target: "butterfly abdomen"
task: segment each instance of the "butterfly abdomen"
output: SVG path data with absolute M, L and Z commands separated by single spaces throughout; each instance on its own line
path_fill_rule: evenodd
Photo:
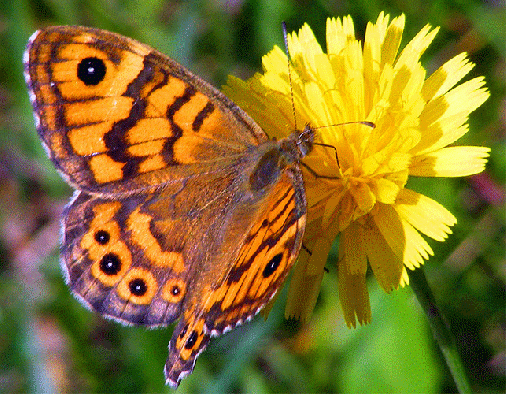
M 250 189 L 255 192 L 263 189 L 277 180 L 281 171 L 280 166 L 281 153 L 277 146 L 266 152 L 259 161 L 257 165 L 254 169 L 249 179 Z

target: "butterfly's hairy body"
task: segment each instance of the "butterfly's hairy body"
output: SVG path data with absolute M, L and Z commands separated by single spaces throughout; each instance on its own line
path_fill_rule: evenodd
M 196 358 L 205 348 L 211 336 L 216 336 L 251 318 L 268 302 L 282 285 L 300 250 L 305 225 L 306 201 L 299 161 L 312 149 L 313 135 L 310 127 L 279 141 L 270 140 L 253 120 L 220 92 L 164 55 L 134 40 L 101 30 L 79 27 L 49 27 L 31 36 L 25 56 L 25 73 L 40 138 L 55 166 L 77 191 L 64 213 L 61 257 L 65 277 L 75 296 L 87 307 L 119 322 L 155 327 L 179 320 L 169 344 L 169 355 L 165 369 L 166 383 L 174 387 L 193 370 Z

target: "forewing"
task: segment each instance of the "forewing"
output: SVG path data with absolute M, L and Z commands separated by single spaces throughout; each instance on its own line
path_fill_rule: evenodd
M 247 147 L 266 140 L 265 134 L 247 115 L 217 90 L 166 56 L 134 40 L 106 31 L 82 27 L 49 27 L 34 34 L 28 44 L 24 60 L 25 74 L 35 115 L 37 130 L 54 164 L 74 187 L 96 193 L 119 193 L 130 194 L 166 183 L 174 182 L 188 175 L 217 171 L 223 162 L 243 153 Z

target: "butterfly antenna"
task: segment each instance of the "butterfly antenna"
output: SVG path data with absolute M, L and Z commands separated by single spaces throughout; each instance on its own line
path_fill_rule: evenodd
M 339 126 L 343 126 L 353 124 L 360 124 L 364 125 L 373 129 L 376 128 L 376 124 L 374 122 L 366 121 L 347 121 L 349 122 L 345 122 L 329 125 L 320 126 L 313 128 L 315 130 L 323 128 L 334 127 Z
M 293 89 L 292 84 L 291 69 L 290 60 L 290 56 L 288 48 L 288 44 L 287 33 L 286 24 L 283 20 L 282 24 L 284 41 L 286 56 L 287 54 L 287 67 L 290 89 L 290 94 L 291 98 L 292 110 L 294 118 L 294 122 L 295 130 L 297 130 L 297 120 L 295 108 Z

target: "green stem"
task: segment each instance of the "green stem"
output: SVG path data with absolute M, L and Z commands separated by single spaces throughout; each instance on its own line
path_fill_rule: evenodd
M 410 284 L 418 300 L 426 314 L 435 339 L 438 344 L 447 364 L 458 390 L 462 394 L 471 394 L 472 392 L 461 358 L 457 350 L 455 340 L 442 313 L 437 306 L 435 299 L 424 274 L 423 269 L 417 269 L 413 271 L 408 271 L 410 280 Z

